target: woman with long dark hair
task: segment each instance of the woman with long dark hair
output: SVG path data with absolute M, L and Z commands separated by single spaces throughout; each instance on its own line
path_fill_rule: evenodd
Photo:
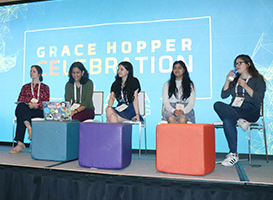
M 163 105 L 164 103 L 163 112 L 163 120 L 167 120 L 169 124 L 170 123 L 186 123 L 188 122 L 195 123 L 195 116 L 193 108 L 195 103 L 196 93 L 194 84 L 191 80 L 186 66 L 183 61 L 175 61 L 173 64 L 173 71 L 172 69 L 170 80 L 165 83 L 163 89 Z
M 16 147 L 12 149 L 9 153 L 18 153 L 25 149 L 24 140 L 25 134 L 26 128 L 29 135 L 28 139 L 31 139 L 32 130 L 31 125 L 31 119 L 37 117 L 44 118 L 43 111 L 42 101 L 49 101 L 49 87 L 42 83 L 43 79 L 42 74 L 43 72 L 41 67 L 37 65 L 32 65 L 30 72 L 30 77 L 32 78 L 32 82 L 24 85 L 22 88 L 18 98 L 18 104 L 16 108 L 15 113 L 17 119 L 16 136 L 14 140 L 17 141 Z
M 226 104 L 222 102 L 216 102 L 214 105 L 214 109 L 220 118 L 223 122 L 224 131 L 228 144 L 230 150 L 225 159 L 222 163 L 223 166 L 232 166 L 239 161 L 239 156 L 237 152 L 237 132 L 236 125 L 240 126 L 245 132 L 251 124 L 248 122 L 255 122 L 259 119 L 260 113 L 261 103 L 263 102 L 266 86 L 264 78 L 258 71 L 255 67 L 253 62 L 248 55 L 238 55 L 234 61 L 234 66 L 235 70 L 231 70 L 226 77 L 225 83 L 221 92 L 221 97 L 224 99 L 230 96 L 232 97 L 230 104 Z M 236 74 L 235 78 L 233 76 Z
M 74 62 L 71 66 L 69 70 L 69 80 L 66 84 L 65 89 L 65 101 L 67 101 L 71 102 L 72 107 L 71 105 L 72 112 L 71 110 L 72 119 L 75 120 L 84 121 L 88 119 L 94 119 L 94 115 L 93 96 L 93 84 L 92 80 L 89 79 L 89 73 L 81 62 Z
M 106 109 L 107 122 L 120 122 L 128 120 L 134 120 L 139 121 L 143 120 L 139 113 L 138 94 L 141 90 L 141 88 L 138 79 L 133 76 L 133 67 L 131 63 L 126 61 L 124 61 L 120 63 L 119 62 L 117 75 L 115 76 L 115 80 L 111 87 L 111 95 L 108 103 L 108 107 Z M 112 107 L 115 100 L 115 98 L 118 102 L 118 106 L 114 108 Z

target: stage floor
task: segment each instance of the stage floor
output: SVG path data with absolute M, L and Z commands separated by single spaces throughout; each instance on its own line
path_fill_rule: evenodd
M 179 181 L 190 181 L 222 183 L 240 184 L 266 186 L 273 186 L 273 161 L 271 156 L 269 163 L 267 163 L 264 156 L 253 156 L 252 162 L 253 166 L 249 166 L 248 161 L 240 161 L 237 166 L 228 167 L 224 167 L 220 164 L 216 164 L 215 169 L 212 173 L 204 176 L 196 176 L 173 174 L 158 172 L 155 165 L 156 158 L 154 153 L 149 153 L 146 157 L 143 153 L 140 160 L 137 153 L 133 153 L 131 164 L 126 168 L 119 170 L 107 170 L 103 169 L 85 168 L 78 165 L 78 160 L 66 162 L 56 162 L 35 160 L 31 158 L 31 154 L 28 148 L 19 154 L 9 154 L 10 146 L 0 146 L 0 165 L 5 166 L 11 166 L 31 168 L 36 168 L 40 169 L 73 172 L 107 175 L 114 175 L 121 176 L 158 178 Z M 216 154 L 216 161 L 220 161 L 224 158 L 224 154 Z

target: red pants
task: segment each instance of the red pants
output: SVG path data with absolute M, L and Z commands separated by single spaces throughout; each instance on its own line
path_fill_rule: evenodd
M 73 115 L 72 118 L 73 120 L 77 120 L 81 122 L 82 122 L 88 119 L 94 119 L 95 113 L 94 115 L 94 110 L 90 109 L 86 109 L 82 111 Z

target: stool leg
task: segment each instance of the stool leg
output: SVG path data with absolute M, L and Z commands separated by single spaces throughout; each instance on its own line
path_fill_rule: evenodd
M 13 120 L 13 126 L 12 139 L 12 147 L 14 147 L 14 143 L 15 131 L 15 124 L 16 120 L 14 118 Z
M 263 126 L 264 140 L 265 146 L 266 158 L 267 164 L 269 162 L 268 158 L 268 154 L 267 143 L 266 134 L 265 127 Z
M 145 154 L 147 157 L 147 141 L 146 128 L 146 123 L 144 123 L 144 129 L 145 143 Z
M 251 130 L 249 126 L 248 130 L 248 134 L 249 134 L 248 138 L 249 152 L 249 165 L 253 164 L 252 163 L 251 158 Z
M 139 158 L 141 158 L 141 122 L 137 125 L 139 125 Z

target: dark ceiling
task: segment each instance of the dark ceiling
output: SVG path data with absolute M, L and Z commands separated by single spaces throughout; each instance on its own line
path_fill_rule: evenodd
M 0 0 L 0 6 L 10 5 L 14 4 L 25 3 L 35 2 L 42 1 L 47 1 L 45 0 Z

